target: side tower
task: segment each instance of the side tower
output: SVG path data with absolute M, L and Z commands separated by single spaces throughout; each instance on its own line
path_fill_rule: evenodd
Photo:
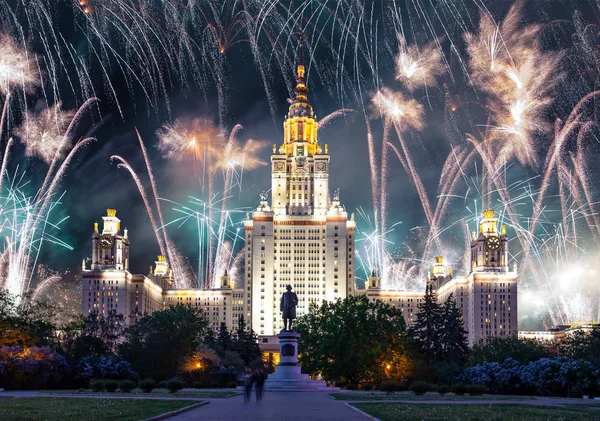
M 102 217 L 103 221 L 103 229 L 101 234 L 98 229 L 98 223 L 94 223 L 94 232 L 92 236 L 92 269 L 96 269 L 105 270 L 109 269 L 120 270 L 129 270 L 129 241 L 127 228 L 121 235 L 121 223 L 120 219 L 116 217 L 116 209 L 107 209 L 107 215 Z
M 308 100 L 304 65 L 301 61 L 297 69 L 297 85 L 284 124 L 284 139 L 281 147 L 273 146 L 272 157 L 271 197 L 270 202 L 266 193 L 261 194 L 259 206 L 245 221 L 246 239 L 246 285 L 252 298 L 251 314 L 253 330 L 262 336 L 273 336 L 284 327 L 279 310 L 279 300 L 287 284 L 291 285 L 299 298 L 297 310 L 298 316 L 306 314 L 311 302 L 331 301 L 354 294 L 354 220 L 350 219 L 341 204 L 338 192 L 330 202 L 329 187 L 329 167 L 330 159 L 328 145 L 323 149 L 318 141 L 318 121 Z
M 107 209 L 107 215 L 103 217 L 103 226 L 101 234 L 99 230 L 98 223 L 94 223 L 92 238 L 92 259 L 90 267 L 86 267 L 85 260 L 82 265 L 82 312 L 84 316 L 91 314 L 106 315 L 112 312 L 123 314 L 129 323 L 129 316 L 136 311 L 136 303 L 132 304 L 131 293 L 131 286 L 132 276 L 129 272 L 129 241 L 127 229 L 121 234 L 120 222 L 115 209 Z
M 485 210 L 479 226 L 479 234 L 472 232 L 471 251 L 471 272 L 467 277 L 470 291 L 468 328 L 470 346 L 486 336 L 505 336 L 517 333 L 517 274 L 516 265 L 511 269 L 508 264 L 508 239 L 504 224 L 498 232 L 498 220 L 493 210 Z

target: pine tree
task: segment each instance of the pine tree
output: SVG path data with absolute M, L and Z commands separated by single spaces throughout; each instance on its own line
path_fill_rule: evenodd
M 460 364 L 463 362 L 468 351 L 467 334 L 464 328 L 464 322 L 462 316 L 462 311 L 457 306 L 452 294 L 450 294 L 443 306 L 442 310 L 441 345 L 442 359 L 449 362 L 453 362 Z
M 238 320 L 238 324 L 233 335 L 233 339 L 234 345 L 232 346 L 232 350 L 238 353 L 247 365 L 252 363 L 261 358 L 262 354 L 258 345 L 258 338 L 255 332 L 249 328 L 242 314 Z
M 430 285 L 428 285 L 422 303 L 418 304 L 419 311 L 417 314 L 412 330 L 419 349 L 425 360 L 429 363 L 434 360 L 438 359 L 441 349 L 441 332 L 443 320 L 441 308 L 437 301 L 437 295 Z

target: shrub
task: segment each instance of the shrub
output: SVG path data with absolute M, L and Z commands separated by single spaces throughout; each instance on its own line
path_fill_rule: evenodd
M 111 392 L 112 393 L 116 391 L 118 386 L 118 382 L 115 380 L 105 380 L 104 383 L 104 388 L 105 388 L 107 392 Z
M 23 348 L 18 346 L 14 347 L 4 347 L 0 348 L 0 381 L 5 388 L 10 389 L 41 389 L 58 384 L 63 377 L 69 373 L 70 368 L 63 356 L 57 353 L 48 347 L 33 347 Z
M 102 392 L 104 389 L 104 381 L 100 379 L 97 379 L 90 381 L 89 387 L 95 392 Z
M 373 390 L 373 385 L 370 383 L 363 383 L 362 386 L 362 390 L 365 391 L 369 391 Z
M 443 396 L 444 395 L 450 391 L 450 387 L 449 386 L 445 384 L 442 384 L 437 386 L 436 390 L 439 394 Z
M 109 357 L 102 356 L 98 357 L 86 357 L 82 359 L 76 367 L 77 377 L 87 380 L 96 378 L 97 379 L 113 379 L 118 380 L 137 379 L 138 375 L 132 370 L 130 365 L 128 362 L 118 358 L 110 356 Z
M 182 389 L 184 385 L 182 384 L 184 383 L 179 380 L 173 379 L 166 382 L 166 386 L 170 393 L 174 393 Z
M 158 383 L 158 388 L 166 389 L 167 387 L 167 382 L 163 380 Z
M 451 391 L 455 394 L 461 396 L 467 393 L 468 389 L 466 385 L 462 383 L 457 383 L 453 385 L 452 384 Z
M 196 381 L 195 383 L 194 381 L 192 387 L 196 389 L 204 388 L 205 386 L 203 382 Z
M 139 384 L 140 389 L 145 393 L 150 393 L 156 386 L 156 384 L 154 380 L 150 378 L 147 378 L 140 381 Z
M 130 393 L 136 386 L 135 382 L 131 380 L 124 380 L 120 382 L 119 383 L 119 387 L 120 391 L 126 393 Z
M 228 381 L 227 387 L 230 388 L 236 388 L 238 385 L 237 381 L 230 381 L 229 383 Z
M 348 390 L 358 390 L 358 385 L 355 383 L 347 383 L 345 389 Z
M 467 385 L 467 390 L 469 394 L 473 396 L 480 395 L 484 394 L 487 390 L 486 386 L 484 385 L 477 384 L 473 384 L 471 385 Z
M 431 386 L 427 383 L 423 381 L 416 381 L 411 385 L 411 389 L 415 394 L 416 395 L 423 395 L 430 390 L 431 390 Z
M 380 390 L 387 392 L 389 394 L 400 389 L 398 382 L 394 381 L 386 381 L 380 384 Z

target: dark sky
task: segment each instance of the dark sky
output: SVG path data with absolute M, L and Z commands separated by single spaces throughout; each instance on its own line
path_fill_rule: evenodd
M 348 9 L 356 10 L 362 3 L 369 33 L 358 34 L 361 53 L 354 55 L 355 43 L 342 37 L 331 22 L 314 17 L 319 2 L 290 2 L 297 7 L 308 5 L 293 29 L 282 24 L 278 42 L 285 50 L 275 55 L 263 37 L 259 40 L 262 73 L 244 37 L 226 49 L 222 76 L 226 97 L 223 127 L 229 131 L 237 122 L 245 127 L 239 139 L 255 138 L 281 144 L 282 122 L 288 106 L 296 49 L 290 35 L 301 28 L 321 36 L 307 47 L 310 99 L 319 118 L 345 106 L 358 111 L 333 122 L 319 132 L 320 144 L 328 143 L 331 157 L 330 188 L 340 188 L 342 201 L 349 213 L 361 208 L 370 216 L 372 212 L 365 116 L 373 116 L 368 100 L 378 85 L 397 89 L 392 62 L 398 48 L 395 31 L 404 31 L 409 43 L 423 44 L 431 40 L 434 32 L 452 69 L 441 76 L 437 85 L 426 92 L 416 91 L 414 97 L 425 105 L 425 128 L 406 137 L 429 199 L 435 201 L 441 168 L 452 144 L 464 142 L 464 133 L 449 132 L 445 115 L 446 98 L 453 96 L 476 101 L 478 93 L 471 88 L 460 61 L 466 58 L 462 36 L 465 28 L 476 31 L 482 4 L 497 21 L 502 19 L 513 2 L 440 0 L 431 2 L 394 2 L 343 2 Z M 66 109 L 80 105 L 85 96 L 76 80 L 87 73 L 90 86 L 102 102 L 80 122 L 78 135 L 94 135 L 99 141 L 82 154 L 63 181 L 64 203 L 56 211 L 55 219 L 69 215 L 58 236 L 73 246 L 73 251 L 53 246 L 43 248 L 42 260 L 56 270 L 79 267 L 82 258 L 90 256 L 92 223 L 102 217 L 107 207 L 114 207 L 131 237 L 131 267 L 134 272 L 145 272 L 159 250 L 139 194 L 129 174 L 110 162 L 110 155 L 120 155 L 129 161 L 149 187 L 134 130 L 136 126 L 148 148 L 161 197 L 184 204 L 189 196 L 203 197 L 199 174 L 190 163 L 165 160 L 157 148 L 156 129 L 178 118 L 201 116 L 219 122 L 214 70 L 209 59 L 200 75 L 192 67 L 177 75 L 166 63 L 186 57 L 155 57 L 163 71 L 164 88 L 153 87 L 153 80 L 143 77 L 144 67 L 124 45 L 121 33 L 107 29 L 104 49 L 75 2 L 39 0 L 30 4 L 14 0 L 0 8 L 4 31 L 20 38 L 38 57 L 47 77 L 44 88 L 26 96 L 29 107 L 45 95 L 50 103 L 52 81 Z M 546 25 L 539 42 L 549 51 L 570 50 L 562 64 L 565 76 L 554 91 L 555 103 L 548 110 L 548 120 L 566 116 L 575 103 L 592 88 L 597 72 L 582 76 L 586 66 L 596 60 L 575 50 L 577 26 L 572 23 L 577 10 L 583 25 L 598 24 L 598 10 L 591 1 L 525 1 L 523 22 Z M 417 193 L 396 158 L 391 156 L 389 167 L 389 221 L 400 223 L 390 235 L 395 244 L 389 246 L 398 257 L 415 258 L 422 246 L 418 228 L 427 224 Z M 230 208 L 250 208 L 256 206 L 259 192 L 270 188 L 270 167 L 266 166 L 243 174 L 243 190 L 233 196 Z M 168 230 L 179 250 L 195 264 L 197 249 L 197 235 L 194 222 Z M 57 50 L 69 45 L 69 56 L 81 57 L 81 66 L 65 63 L 52 78 L 43 56 L 52 56 L 46 46 L 55 42 Z M 25 167 L 35 187 L 45 173 L 46 167 L 36 160 L 19 159 L 23 151 L 18 149 L 11 165 Z M 459 260 L 463 243 L 461 229 L 447 231 L 450 259 Z M 169 28 L 167 24 L 161 29 L 172 35 L 180 31 L 197 32 L 195 52 L 210 48 L 202 28 Z M 458 199 L 447 213 L 447 224 L 470 215 L 470 202 Z M 110 21 L 100 1 L 90 1 L 93 22 Z M 515 167 L 508 176 L 516 180 L 535 175 L 536 170 Z M 457 118 L 475 130 L 478 117 L 475 113 Z M 372 125 L 378 146 L 381 141 L 381 122 L 374 118 Z M 227 27 L 237 28 L 226 7 L 221 14 Z M 537 143 L 541 154 L 547 148 L 549 136 L 540 135 Z M 124 71 L 112 48 L 131 65 L 132 72 Z M 266 73 L 272 110 L 263 83 L 262 72 Z M 160 23 L 161 17 L 157 9 L 147 14 Z M 164 203 L 167 220 L 177 215 Z M 19 125 L 19 110 L 14 110 L 12 125 Z M 339 62 L 347 70 L 341 77 L 336 73 Z M 370 69 L 364 54 L 377 64 L 377 69 Z M 51 22 L 41 22 L 42 11 L 47 11 Z M 349 15 L 341 11 L 334 20 L 343 21 Z M 144 91 L 158 92 L 148 101 Z M 270 151 L 268 147 L 261 156 L 268 162 Z M 285 7 L 279 4 L 279 16 L 285 16 Z M 415 5 L 423 6 L 423 15 L 416 12 Z M 146 6 L 152 10 L 156 2 L 149 1 Z M 465 186 L 459 192 L 465 196 L 469 189 Z M 187 13 L 183 5 L 176 13 Z M 328 2 L 328 12 L 335 6 Z M 175 19 L 173 10 L 168 19 Z

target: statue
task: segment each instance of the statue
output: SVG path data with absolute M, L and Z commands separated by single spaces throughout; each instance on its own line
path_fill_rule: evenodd
M 260 193 L 260 201 L 262 202 L 266 202 L 267 200 L 267 193 L 264 191 Z
M 289 284 L 286 287 L 286 292 L 282 294 L 280 305 L 280 310 L 283 314 L 284 324 L 284 330 L 288 331 L 292 331 L 292 323 L 296 316 L 296 307 L 298 303 L 298 298 L 296 293 L 292 292 L 292 288 Z

